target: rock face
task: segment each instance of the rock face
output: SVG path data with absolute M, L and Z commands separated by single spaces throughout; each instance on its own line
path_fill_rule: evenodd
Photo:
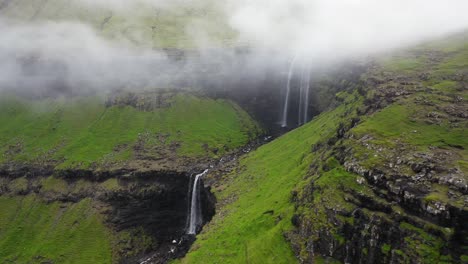
M 73 203 L 85 198 L 92 198 L 99 210 L 105 217 L 107 225 L 118 232 L 127 232 L 132 235 L 128 239 L 124 238 L 116 242 L 119 255 L 122 263 L 134 263 L 143 259 L 147 259 L 147 263 L 165 263 L 173 258 L 183 256 L 193 241 L 193 237 L 186 235 L 186 230 L 190 197 L 189 188 L 191 184 L 191 173 L 171 172 L 146 172 L 130 177 L 115 175 L 98 179 L 90 175 L 86 181 L 79 177 L 70 177 L 71 172 L 67 172 L 68 177 L 63 178 L 49 177 L 39 175 L 24 177 L 18 177 L 18 175 L 2 175 L 0 183 L 0 195 L 27 195 L 33 192 L 48 202 L 60 201 Z M 201 205 L 203 216 L 203 223 L 209 221 L 214 214 L 215 199 L 208 188 L 203 187 L 201 191 Z M 27 182 L 20 187 L 15 182 Z M 54 182 L 58 187 L 50 186 L 50 182 Z
M 429 79 L 417 73 L 434 64 L 419 67 L 414 73 L 402 74 L 387 72 L 378 67 L 372 69 L 361 78 L 358 90 L 364 101 L 355 103 L 355 109 L 344 118 L 334 136 L 311 148 L 318 158 L 310 167 L 308 184 L 298 192 L 293 192 L 293 200 L 296 204 L 297 214 L 291 219 L 297 230 L 286 235 L 300 260 L 304 263 L 326 260 L 348 263 L 465 263 L 467 259 L 468 233 L 467 175 L 464 158 L 467 154 L 466 129 L 468 119 L 455 109 L 467 108 L 467 103 L 461 98 L 467 94 L 455 76 L 444 76 L 443 80 L 455 83 L 452 90 L 438 90 L 440 79 L 431 79 L 434 87 L 426 86 Z

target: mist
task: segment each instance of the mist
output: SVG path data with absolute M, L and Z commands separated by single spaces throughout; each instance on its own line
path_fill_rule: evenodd
M 0 21 L 0 79 L 0 89 L 8 90 L 15 89 L 25 89 L 39 93 L 50 89 L 59 91 L 72 90 L 79 91 L 102 90 L 119 87 L 156 85 L 163 82 L 164 73 L 170 70 L 171 65 L 164 54 L 145 49 L 139 49 L 123 43 L 114 43 L 99 37 L 91 27 L 79 23 L 69 22 L 47 22 L 36 24 L 13 24 L 7 21 Z
M 462 30 L 468 28 L 468 2 L 463 0 L 350 0 L 258 0 L 254 1 L 244 0 L 231 0 L 226 8 L 230 11 L 229 24 L 239 32 L 239 41 L 264 48 L 275 50 L 293 55 L 298 53 L 311 59 L 319 58 L 323 60 L 360 55 L 365 55 L 406 46 Z
M 61 91 L 76 93 L 150 87 L 163 88 L 209 84 L 222 86 L 226 78 L 255 78 L 267 69 L 276 68 L 284 72 L 293 57 L 299 57 L 302 61 L 316 65 L 385 52 L 464 30 L 468 28 L 468 2 L 463 0 L 384 0 L 380 1 L 362 0 L 225 0 L 216 2 L 216 9 L 229 27 L 225 31 L 233 31 L 228 48 L 211 41 L 205 34 L 207 24 L 188 21 L 183 32 L 194 44 L 188 52 L 182 51 L 184 59 L 170 57 L 166 50 L 152 48 L 150 42 L 143 46 L 123 37 L 113 38 L 106 36 L 92 24 L 78 19 L 37 19 L 33 21 L 25 19 L 12 18 L 0 12 L 0 90 L 33 91 L 37 94 Z M 146 6 L 161 11 L 205 3 L 209 0 L 141 0 L 135 1 L 113 0 L 72 0 L 78 5 L 132 15 Z M 249 52 L 235 52 L 237 47 L 242 47 Z
M 118 12 L 127 12 L 130 10 L 134 11 L 134 10 L 142 8 L 151 8 L 164 9 L 168 8 L 181 7 L 205 1 L 207 0 L 145 0 L 134 0 L 130 1 L 126 0 L 71 0 L 78 4 L 95 8 L 99 8 L 113 11 Z

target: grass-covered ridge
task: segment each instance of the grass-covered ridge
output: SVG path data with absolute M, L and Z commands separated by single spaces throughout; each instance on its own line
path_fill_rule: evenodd
M 371 116 L 364 118 L 365 122 L 352 131 L 356 138 L 367 137 L 373 149 L 382 149 L 379 154 L 369 150 L 369 146 L 365 147 L 361 146 L 361 153 L 367 152 L 368 166 L 374 166 L 384 162 L 392 151 L 397 147 L 403 147 L 401 155 L 417 151 L 426 154 L 430 153 L 440 158 L 446 158 L 445 166 L 453 166 L 467 180 L 466 176 L 468 172 L 466 161 L 468 157 L 468 143 L 467 138 L 468 129 L 467 110 L 468 91 L 466 87 L 466 82 L 468 66 L 468 33 L 464 33 L 442 40 L 429 43 L 407 50 L 406 56 L 398 55 L 387 58 L 381 62 L 380 68 L 371 74 L 379 77 L 382 83 L 369 90 L 368 97 L 378 97 L 384 94 L 399 94 L 404 96 L 392 104 Z M 444 151 L 451 151 L 451 155 L 441 155 Z M 416 67 L 406 67 L 412 64 Z
M 246 112 L 230 101 L 209 99 L 186 94 L 179 94 L 167 100 L 168 106 L 147 111 L 140 110 L 132 106 L 118 105 L 106 106 L 103 99 L 95 97 L 80 97 L 69 99 L 30 100 L 9 96 L 0 96 L 0 146 L 0 162 L 27 162 L 41 165 L 51 163 L 62 168 L 77 167 L 84 168 L 117 165 L 133 160 L 144 159 L 162 160 L 170 158 L 211 158 L 216 157 L 245 144 L 259 133 L 259 128 Z
M 34 195 L 20 197 L 0 196 L 0 263 L 47 263 L 51 262 L 56 263 L 111 263 L 113 258 L 111 248 L 113 233 L 102 224 L 102 220 L 92 207 L 89 198 L 75 204 L 55 202 L 49 204 L 42 201 Z

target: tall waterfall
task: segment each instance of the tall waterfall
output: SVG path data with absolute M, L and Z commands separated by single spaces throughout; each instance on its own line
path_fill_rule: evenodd
M 302 65 L 300 75 L 299 96 L 298 119 L 298 125 L 306 124 L 309 120 L 308 112 L 309 106 L 310 80 L 310 74 L 311 66 L 309 63 Z M 282 112 L 281 127 L 287 127 L 289 106 L 290 105 L 291 87 L 292 78 L 296 67 L 297 54 L 291 62 L 289 69 L 284 102 Z
M 305 91 L 304 82 L 304 76 L 305 72 L 304 69 L 302 69 L 301 74 L 300 84 L 299 91 L 299 98 L 298 117 L 298 124 L 299 126 L 302 125 L 303 115 L 303 111 L 302 113 L 303 107 L 302 107 L 304 103 L 303 101 L 304 99 L 304 89 Z
M 304 114 L 304 120 L 303 122 L 304 124 L 308 122 L 309 120 L 308 114 L 309 106 L 309 102 L 310 84 L 310 66 L 309 64 L 306 68 L 306 83 L 305 87 L 306 87 L 305 95 Z
M 297 55 L 292 61 L 290 65 L 288 76 L 287 84 L 286 89 L 285 101 L 284 101 L 282 117 L 281 124 L 282 127 L 287 127 L 287 121 L 289 104 L 289 100 L 291 88 L 291 82 L 293 74 L 294 66 L 296 61 Z
M 299 106 L 298 115 L 298 124 L 300 125 L 304 124 L 308 122 L 308 114 L 309 100 L 310 78 L 310 64 L 307 64 L 307 66 L 304 66 L 301 73 L 300 94 Z
M 187 232 L 188 234 L 192 234 L 195 235 L 197 231 L 197 229 L 202 223 L 201 201 L 200 194 L 200 180 L 208 171 L 208 169 L 207 169 L 201 173 L 196 175 L 194 181 L 191 194 L 191 201 L 190 208 L 189 217 L 188 221 L 189 225 Z

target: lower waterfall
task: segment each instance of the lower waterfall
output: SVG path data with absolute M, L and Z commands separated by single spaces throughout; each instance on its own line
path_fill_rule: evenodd
M 208 171 L 208 169 L 207 169 L 201 173 L 196 175 L 194 181 L 191 193 L 191 198 L 190 211 L 188 215 L 189 217 L 188 221 L 189 225 L 188 224 L 187 234 L 195 235 L 197 231 L 197 230 L 202 223 L 203 221 L 201 209 L 200 186 L 200 180 Z

